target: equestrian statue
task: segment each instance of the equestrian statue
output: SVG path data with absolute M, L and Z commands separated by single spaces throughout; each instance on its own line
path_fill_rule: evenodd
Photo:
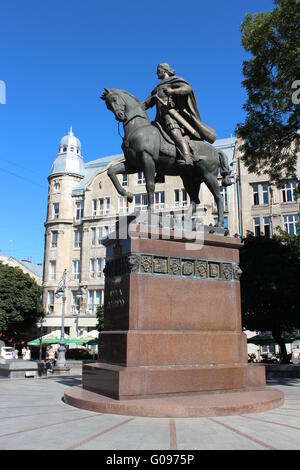
M 199 197 L 200 185 L 204 182 L 212 193 L 218 210 L 218 221 L 217 226 L 224 227 L 223 203 L 218 181 L 219 173 L 222 177 L 222 186 L 231 186 L 230 171 L 227 157 L 224 152 L 212 147 L 217 135 L 214 130 L 201 121 L 195 96 L 191 87 L 184 79 L 176 76 L 174 70 L 166 63 L 160 63 L 157 68 L 157 75 L 160 81 L 151 94 L 143 103 L 126 91 L 118 89 L 105 89 L 101 97 L 105 101 L 107 108 L 113 112 L 118 122 L 123 122 L 124 134 L 122 147 L 124 154 L 124 160 L 108 167 L 108 175 L 120 195 L 127 197 L 130 203 L 133 199 L 133 194 L 124 190 L 116 176 L 123 173 L 132 174 L 142 170 L 145 177 L 149 211 L 154 211 L 154 203 L 155 183 L 163 182 L 166 175 L 175 176 L 180 176 L 191 201 L 191 205 L 188 211 L 190 215 L 195 214 L 197 206 L 200 202 Z M 156 106 L 156 117 L 154 122 L 150 123 L 146 109 Z

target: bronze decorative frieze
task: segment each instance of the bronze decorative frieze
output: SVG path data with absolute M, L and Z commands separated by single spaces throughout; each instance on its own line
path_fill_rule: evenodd
M 208 279 L 212 280 L 235 281 L 239 281 L 242 272 L 238 264 L 225 261 L 190 259 L 170 257 L 160 256 L 148 254 L 131 254 L 112 260 L 107 260 L 104 272 L 106 278 L 110 278 L 116 276 L 133 273 L 140 274 L 179 276 L 186 278 Z

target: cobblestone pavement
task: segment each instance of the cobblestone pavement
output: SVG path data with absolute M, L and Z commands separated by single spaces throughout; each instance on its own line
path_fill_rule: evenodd
M 72 449 L 89 450 L 93 449 L 116 450 L 229 450 L 300 449 L 300 379 L 286 379 L 269 381 L 269 385 L 283 390 L 285 394 L 285 401 L 283 406 L 268 412 L 209 418 L 179 418 L 175 419 L 163 418 L 148 418 L 103 414 L 73 408 L 62 401 L 64 389 L 81 384 L 81 376 L 70 376 L 66 377 L 51 377 L 44 379 L 0 379 L 0 450 L 53 450 Z

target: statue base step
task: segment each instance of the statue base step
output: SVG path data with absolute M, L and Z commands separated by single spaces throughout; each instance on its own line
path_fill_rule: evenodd
M 228 364 L 224 365 L 209 364 L 205 365 L 167 366 L 142 366 L 132 367 L 109 364 L 99 362 L 92 364 L 83 364 L 83 389 L 119 400 L 125 400 L 162 397 L 212 391 L 233 391 L 265 387 L 265 367 L 253 364 Z
M 219 392 L 199 393 L 180 396 L 165 397 L 128 400 L 117 400 L 77 387 L 72 387 L 64 393 L 64 401 L 68 404 L 83 409 L 96 412 L 145 417 L 167 417 L 178 418 L 218 416 L 233 415 L 244 413 L 250 413 L 267 411 L 282 405 L 284 401 L 284 395 L 282 391 L 276 389 L 262 390 L 249 390 L 230 392 Z

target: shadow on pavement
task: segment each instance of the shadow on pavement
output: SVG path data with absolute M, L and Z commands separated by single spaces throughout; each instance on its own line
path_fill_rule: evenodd
M 72 377 L 68 376 L 51 376 L 53 377 L 48 377 L 48 379 L 56 381 L 56 382 L 70 387 L 77 386 L 81 385 L 82 381 L 81 376 L 78 376 L 78 378 L 73 376 Z
M 266 381 L 267 385 L 275 386 L 276 385 L 295 386 L 300 386 L 300 382 L 299 378 L 287 377 L 271 377 L 266 379 L 268 380 Z

